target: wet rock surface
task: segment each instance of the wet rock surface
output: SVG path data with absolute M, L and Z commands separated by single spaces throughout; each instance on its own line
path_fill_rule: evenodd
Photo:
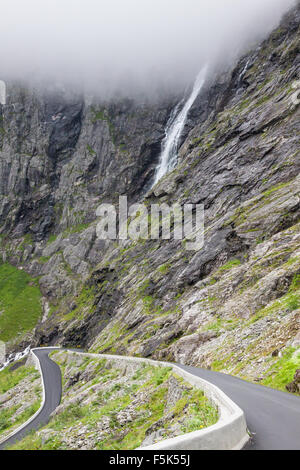
M 149 356 L 226 371 L 251 380 L 262 379 L 264 383 L 282 388 L 293 379 L 289 374 L 278 386 L 278 362 L 296 360 L 293 374 L 297 368 L 300 303 L 299 281 L 300 263 L 299 95 L 300 91 L 299 58 L 299 4 L 266 40 L 240 60 L 232 70 L 211 77 L 192 108 L 179 151 L 177 168 L 149 190 L 158 160 L 166 122 L 176 101 L 173 97 L 159 104 L 137 103 L 127 100 L 111 103 L 92 102 L 83 96 L 68 96 L 58 91 L 43 95 L 37 90 L 26 90 L 15 84 L 10 85 L 8 105 L 0 108 L 0 201 L 1 249 L 3 260 L 22 267 L 39 280 L 40 287 L 51 308 L 32 333 L 22 339 L 23 344 L 59 344 L 89 348 L 94 351 Z M 148 203 L 202 203 L 205 208 L 205 243 L 201 251 L 186 251 L 185 242 L 156 240 L 118 243 L 96 239 L 96 207 L 102 202 L 117 203 L 119 194 L 127 194 L 130 201 L 144 200 Z

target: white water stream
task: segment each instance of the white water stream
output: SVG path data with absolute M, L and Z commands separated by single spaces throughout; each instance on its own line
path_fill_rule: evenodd
M 162 150 L 159 162 L 156 171 L 153 186 L 167 173 L 175 167 L 177 160 L 177 155 L 179 140 L 184 129 L 189 112 L 204 84 L 208 68 L 206 65 L 200 72 L 196 78 L 192 91 L 180 112 L 179 110 L 182 103 L 181 101 L 174 109 L 167 124 L 165 137 L 162 144 Z
M 8 356 L 7 361 L 6 359 L 5 361 L 3 357 L 3 362 L 0 362 L 0 371 L 2 371 L 4 369 L 11 363 L 22 359 L 28 355 L 30 351 L 30 346 L 28 346 L 25 350 L 17 353 L 13 353 Z

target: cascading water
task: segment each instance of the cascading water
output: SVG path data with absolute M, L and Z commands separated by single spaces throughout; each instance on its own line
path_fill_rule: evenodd
M 239 76 L 238 80 L 238 84 L 242 84 L 241 83 L 248 69 L 249 63 L 250 65 L 250 60 L 248 60 L 245 66 Z
M 11 353 L 8 357 L 6 361 L 5 360 L 1 363 L 0 364 L 0 371 L 1 371 L 7 367 L 10 363 L 21 360 L 22 359 L 28 355 L 30 351 L 30 346 L 28 346 L 25 350 L 14 354 L 15 353 Z
M 174 109 L 171 115 L 166 128 L 166 135 L 162 144 L 162 150 L 159 162 L 154 179 L 153 186 L 167 173 L 175 167 L 177 159 L 178 144 L 186 122 L 188 114 L 192 106 L 204 85 L 208 67 L 206 65 L 198 75 L 196 79 L 191 93 L 180 112 L 179 112 L 182 102 L 179 103 Z

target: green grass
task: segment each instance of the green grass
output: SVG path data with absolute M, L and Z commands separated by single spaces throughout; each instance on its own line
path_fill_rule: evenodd
M 34 450 L 53 450 L 64 449 L 63 445 L 60 439 L 56 437 L 53 437 L 47 440 L 43 445 L 42 438 L 37 436 L 36 432 L 33 429 L 22 441 L 18 442 L 9 448 L 9 450 L 25 450 L 29 449 Z
M 87 411 L 86 407 L 81 407 L 77 404 L 73 404 L 68 407 L 54 419 L 53 426 L 54 429 L 61 429 L 69 424 L 76 423 L 76 421 L 78 421 L 82 419 L 86 416 L 86 411 Z
M 295 294 L 289 297 L 287 301 L 287 308 L 289 312 L 296 310 L 300 308 L 300 297 Z
M 219 272 L 223 272 L 226 271 L 231 270 L 233 267 L 238 266 L 242 263 L 241 262 L 239 259 L 234 259 L 229 261 L 224 265 L 218 269 Z
M 109 417 L 109 429 L 103 437 L 96 442 L 95 447 L 99 450 L 124 450 L 135 449 L 143 442 L 150 427 L 162 419 L 166 420 L 166 411 L 168 391 L 168 380 L 172 374 L 183 386 L 183 396 L 175 405 L 172 411 L 174 418 L 180 425 L 180 420 L 185 419 L 185 412 L 189 409 L 190 419 L 186 423 L 186 430 L 199 429 L 214 424 L 218 418 L 217 410 L 204 395 L 202 391 L 193 388 L 180 377 L 173 374 L 171 367 L 154 367 L 143 363 L 140 368 L 136 370 L 131 379 L 131 383 L 116 382 L 108 389 L 97 391 L 88 405 L 81 405 L 77 403 L 70 404 L 60 413 L 51 419 L 46 428 L 58 434 L 49 438 L 45 443 L 36 433 L 32 433 L 20 442 L 14 445 L 11 449 L 29 450 L 65 449 L 66 445 L 62 442 L 64 434 L 73 428 L 83 425 L 87 427 L 87 435 L 97 435 L 97 427 L 103 417 Z M 105 361 L 99 361 L 99 365 L 93 360 L 89 359 L 85 364 L 91 371 L 91 364 L 95 362 L 92 376 L 89 385 L 97 380 L 98 383 L 107 383 L 107 377 L 113 376 L 113 380 L 120 376 L 120 371 L 116 369 L 107 369 Z M 148 398 L 135 407 L 138 415 L 132 422 L 121 425 L 118 420 L 117 413 L 128 408 L 139 391 Z M 52 355 L 59 364 L 65 363 L 63 355 Z M 168 434 L 168 428 L 172 425 L 172 419 L 162 424 Z M 74 367 L 73 362 L 68 361 L 68 367 Z M 83 364 L 77 366 L 78 370 L 82 370 Z M 183 428 L 182 432 L 188 432 Z
M 71 234 L 78 233 L 82 232 L 83 231 L 89 227 L 91 225 L 88 223 L 79 223 L 79 224 L 72 226 L 68 228 L 63 232 L 63 236 L 65 237 Z
M 94 123 L 98 121 L 99 120 L 105 121 L 107 118 L 107 117 L 104 112 L 104 110 L 96 110 L 93 108 L 92 107 L 91 111 L 93 115 L 92 118 L 92 123 Z
M 48 238 L 47 244 L 50 244 L 54 242 L 55 240 L 56 242 L 57 236 L 58 235 L 52 234 L 49 236 L 49 240 Z
M 168 391 L 167 387 L 163 387 L 151 393 L 149 402 L 139 408 L 145 412 L 145 416 L 134 423 L 131 429 L 122 440 L 118 442 L 114 437 L 101 443 L 100 448 L 111 450 L 115 449 L 120 450 L 134 449 L 141 445 L 145 437 L 146 431 L 150 425 L 156 422 L 163 417 L 167 391 Z M 146 415 L 150 412 L 150 416 Z
M 95 291 L 93 287 L 88 287 L 84 285 L 80 293 L 76 298 L 76 308 L 72 310 L 63 317 L 64 321 L 69 321 L 75 318 L 79 319 L 83 319 L 85 313 L 92 313 L 96 308 L 94 304 L 95 296 Z
M 291 289 L 288 293 L 277 300 L 274 301 L 265 307 L 257 311 L 255 315 L 251 317 L 249 321 L 248 320 L 248 325 L 252 324 L 258 321 L 267 316 L 273 316 L 278 313 L 276 312 L 285 311 L 286 313 L 294 311 L 300 308 L 300 290 L 295 290 L 291 286 L 292 292 Z
M 214 331 L 218 332 L 222 329 L 226 330 L 227 331 L 235 329 L 240 323 L 240 318 L 224 319 L 220 317 L 216 317 L 218 318 L 216 320 L 209 323 L 203 328 L 203 331 Z
M 163 274 L 167 274 L 169 272 L 171 265 L 166 263 L 166 264 L 161 265 L 158 269 L 159 272 Z
M 37 412 L 41 405 L 41 401 L 42 400 L 38 399 L 31 405 L 24 410 L 13 422 L 10 420 L 6 420 L 6 426 L 5 430 L 7 430 L 12 427 L 17 426 L 18 426 L 24 423 L 32 416 Z M 8 410 L 10 414 L 12 417 L 15 412 L 16 407 L 12 407 L 12 408 Z M 0 424 L 1 422 L 2 413 L 3 413 L 7 412 L 4 410 L 0 412 Z
M 169 378 L 172 373 L 172 368 L 170 367 L 159 367 L 157 368 L 151 368 L 151 378 L 149 382 L 148 381 L 146 385 L 153 385 L 157 387 L 158 386 L 162 384 Z
M 0 410 L 0 435 L 5 431 L 7 431 L 12 425 L 12 421 L 11 419 L 13 415 L 14 415 L 18 408 L 19 407 L 15 406 L 8 409 L 7 408 Z
M 14 421 L 12 419 L 21 404 L 15 405 L 9 408 L 0 407 L 0 434 L 15 426 L 17 426 L 25 422 L 39 409 L 41 401 L 42 400 L 38 399 L 21 413 L 17 417 Z M 11 371 L 9 367 L 0 372 L 0 394 L 3 394 L 17 386 L 22 380 L 29 376 L 32 376 L 32 381 L 36 379 L 39 374 L 34 367 L 21 366 L 16 369 Z M 35 388 L 35 393 L 39 396 L 39 389 Z
M 218 412 L 216 408 L 212 405 L 204 395 L 203 391 L 198 390 L 194 390 L 191 396 L 188 401 L 191 417 L 187 422 L 184 428 L 184 433 L 192 432 L 203 428 L 208 427 L 216 423 L 218 419 Z
M 27 408 L 21 413 L 19 415 L 15 421 L 14 421 L 13 425 L 16 426 L 26 422 L 32 415 L 34 415 L 40 407 L 41 405 L 41 399 L 37 400 L 31 405 Z
M 241 265 L 241 261 L 238 259 L 234 259 L 229 261 L 228 262 L 219 268 L 214 272 L 213 276 L 210 281 L 210 285 L 211 285 L 215 284 L 218 280 L 218 276 L 223 275 L 221 274 L 225 273 L 238 266 Z M 217 275 L 217 280 L 216 278 Z
M 0 264 L 0 340 L 5 342 L 14 339 L 20 335 L 33 329 L 41 316 L 42 312 L 41 299 L 41 294 L 38 286 L 35 281 L 27 273 L 8 264 Z
M 93 124 L 97 122 L 98 121 L 102 121 L 106 122 L 109 128 L 110 133 L 112 138 L 113 143 L 114 141 L 114 126 L 105 110 L 103 109 L 96 110 L 96 109 L 92 107 L 91 109 L 92 115 L 91 121 Z
M 42 257 L 38 258 L 38 262 L 42 264 L 44 264 L 48 262 L 51 258 L 51 256 L 40 256 Z
M 287 348 L 284 352 L 282 357 L 277 360 L 275 364 L 271 366 L 270 370 L 268 371 L 271 375 L 262 382 L 262 384 L 273 388 L 286 391 L 286 385 L 292 382 L 295 374 L 296 370 L 300 368 L 300 352 L 299 350 L 296 352 L 295 348 Z
M 87 145 L 87 151 L 88 151 L 90 155 L 95 155 L 96 153 L 90 145 Z
M 31 374 L 38 374 L 34 367 L 21 366 L 16 369 L 11 371 L 9 367 L 5 368 L 4 370 L 0 371 L 0 395 L 5 393 L 12 388 L 13 388 L 26 377 Z
M 295 274 L 293 278 L 289 289 L 289 292 L 294 292 L 298 290 L 300 290 L 300 274 Z

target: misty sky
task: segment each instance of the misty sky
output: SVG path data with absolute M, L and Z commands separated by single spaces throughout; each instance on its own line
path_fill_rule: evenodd
M 4 0 L 0 0 L 1 10 L 0 47 L 0 78 L 30 78 L 44 76 L 73 81 L 78 84 L 85 82 L 101 93 L 115 87 L 122 89 L 125 93 L 131 89 L 139 88 L 145 92 L 163 84 L 172 87 L 180 86 L 193 79 L 204 63 L 214 64 L 225 59 L 230 63 L 235 57 L 256 41 L 266 36 L 271 29 L 277 25 L 283 13 L 294 4 L 296 0 Z

